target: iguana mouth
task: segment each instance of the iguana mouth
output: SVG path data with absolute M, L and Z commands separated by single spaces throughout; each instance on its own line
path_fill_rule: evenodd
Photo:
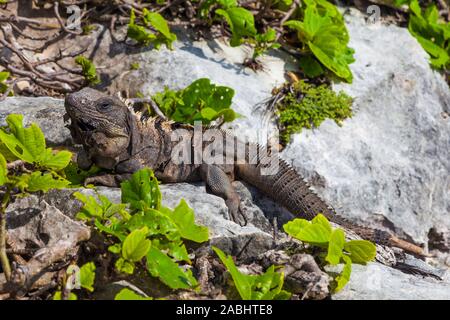
M 77 120 L 77 125 L 80 130 L 84 132 L 88 132 L 93 131 L 96 129 L 95 126 L 92 125 L 88 123 L 83 121 L 84 120 Z

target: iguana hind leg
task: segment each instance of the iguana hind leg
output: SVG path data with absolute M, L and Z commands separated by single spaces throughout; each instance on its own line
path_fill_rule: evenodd
M 235 222 L 240 224 L 238 217 L 238 214 L 240 214 L 244 220 L 243 226 L 247 224 L 247 220 L 245 216 L 242 212 L 240 208 L 240 198 L 231 183 L 230 179 L 224 171 L 219 167 L 214 165 L 202 164 L 200 168 L 200 171 L 202 179 L 206 184 L 207 190 L 213 194 L 218 196 L 224 199 L 228 208 L 231 219 Z

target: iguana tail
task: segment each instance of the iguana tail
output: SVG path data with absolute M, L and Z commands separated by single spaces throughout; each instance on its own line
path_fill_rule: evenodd
M 365 239 L 384 245 L 389 245 L 398 247 L 415 254 L 422 255 L 426 255 L 420 247 L 400 239 L 385 231 L 359 226 L 336 214 L 335 210 L 329 206 L 311 189 L 309 185 L 298 172 L 283 160 L 266 153 L 265 148 L 259 147 L 259 152 L 251 159 L 247 159 L 246 164 L 236 164 L 236 174 L 243 180 L 253 185 L 287 209 L 293 214 L 302 218 L 310 220 L 320 213 L 327 217 L 329 220 L 353 231 Z M 279 162 L 277 164 L 271 163 L 274 159 Z

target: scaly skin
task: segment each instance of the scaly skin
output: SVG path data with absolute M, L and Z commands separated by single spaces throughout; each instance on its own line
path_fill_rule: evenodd
M 234 149 L 230 150 L 224 149 L 224 158 L 232 150 L 231 164 L 209 164 L 204 161 L 196 164 L 180 164 L 173 160 L 172 153 L 181 140 L 186 143 L 187 148 L 191 153 L 191 160 L 201 144 L 201 153 L 211 146 L 212 142 L 198 142 L 194 134 L 194 127 L 166 121 L 159 118 L 146 119 L 140 114 L 136 114 L 119 99 L 89 88 L 85 88 L 79 92 L 68 95 L 65 102 L 67 114 L 71 121 L 69 128 L 75 142 L 83 145 L 84 149 L 78 156 L 78 163 L 81 168 L 89 168 L 93 163 L 102 168 L 113 169 L 115 173 L 88 178 L 86 182 L 112 186 L 116 186 L 134 172 L 145 167 L 153 169 L 157 178 L 164 183 L 204 181 L 208 191 L 223 198 L 226 202 L 233 220 L 238 221 L 240 200 L 230 181 L 237 177 L 253 185 L 297 216 L 310 220 L 320 213 L 324 214 L 329 220 L 354 231 L 362 237 L 380 244 L 395 246 L 416 254 L 424 255 L 421 248 L 400 239 L 384 231 L 358 226 L 340 216 L 315 193 L 297 171 L 284 161 L 261 147 L 243 143 L 229 133 L 223 131 L 214 141 L 221 141 L 224 145 L 228 138 L 234 140 Z M 238 147 L 245 149 L 243 162 L 236 156 Z M 267 164 L 274 160 L 278 161 L 278 166 L 268 168 Z M 249 151 L 253 147 L 259 151 L 254 154 Z M 172 139 L 175 130 L 179 139 Z M 273 170 L 269 173 L 262 174 L 263 170 Z

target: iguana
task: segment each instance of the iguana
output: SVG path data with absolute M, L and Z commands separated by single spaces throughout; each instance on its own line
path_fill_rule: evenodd
M 215 142 L 225 142 L 231 139 L 234 143 L 233 148 L 224 148 L 222 156 L 229 156 L 227 164 L 214 164 L 205 160 L 182 163 L 174 158 L 174 149 L 180 147 L 180 141 L 184 142 L 189 155 L 185 160 L 195 160 L 200 145 L 200 152 L 210 149 L 213 142 L 196 141 L 194 126 L 167 121 L 159 117 L 148 117 L 136 112 L 119 98 L 111 96 L 90 88 L 85 88 L 78 92 L 67 95 L 65 101 L 66 115 L 74 142 L 83 145 L 83 150 L 78 154 L 77 161 L 80 168 L 85 169 L 94 164 L 101 168 L 110 169 L 114 172 L 88 178 L 87 182 L 110 186 L 116 186 L 134 172 L 145 167 L 151 168 L 159 180 L 166 183 L 204 181 L 208 191 L 224 199 L 233 220 L 237 221 L 237 215 L 240 211 L 240 198 L 231 183 L 235 178 L 241 179 L 257 188 L 287 209 L 296 216 L 310 220 L 320 213 L 326 216 L 329 220 L 355 232 L 364 238 L 380 244 L 395 246 L 416 254 L 423 255 L 422 249 L 385 231 L 355 225 L 337 214 L 334 209 L 326 204 L 310 187 L 300 174 L 286 162 L 263 147 L 241 142 L 235 137 L 225 131 L 219 131 L 222 136 L 216 137 Z M 239 149 L 245 148 L 244 159 L 238 157 Z M 250 152 L 252 146 L 257 148 L 256 155 Z M 278 165 L 270 166 L 275 159 Z M 174 140 L 175 131 L 178 138 Z

